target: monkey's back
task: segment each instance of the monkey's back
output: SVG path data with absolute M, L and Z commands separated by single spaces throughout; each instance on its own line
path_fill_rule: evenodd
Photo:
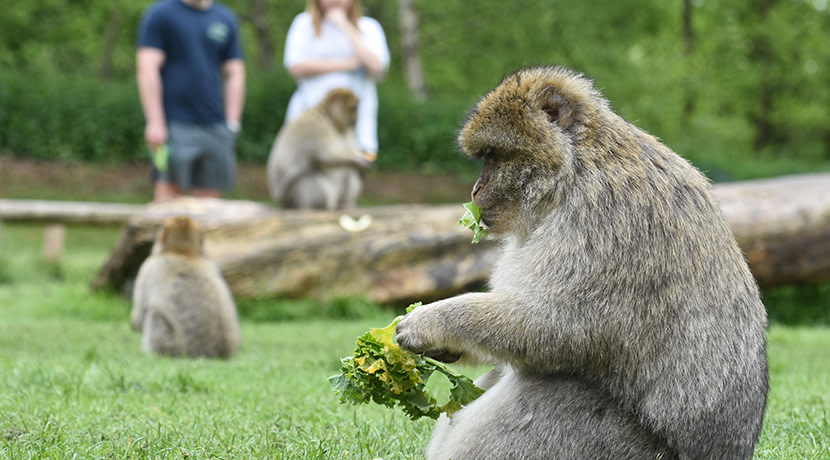
M 143 333 L 155 338 L 156 351 L 164 354 L 183 355 L 190 357 L 227 358 L 236 353 L 240 338 L 237 313 L 231 293 L 215 264 L 206 258 L 185 256 L 176 254 L 154 256 L 157 274 L 167 279 L 153 294 L 148 301 L 148 315 L 156 315 L 157 320 L 150 320 L 149 327 L 157 330 L 144 330 Z

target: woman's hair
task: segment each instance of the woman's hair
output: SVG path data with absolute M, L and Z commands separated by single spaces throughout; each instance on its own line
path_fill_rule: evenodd
M 321 32 L 321 25 L 323 17 L 322 9 L 319 4 L 319 0 L 308 0 L 307 3 L 306 11 L 310 13 L 315 30 L 316 35 L 319 36 Z M 362 9 L 360 0 L 352 0 L 352 5 L 347 14 L 350 21 L 357 28 L 358 19 L 362 16 Z

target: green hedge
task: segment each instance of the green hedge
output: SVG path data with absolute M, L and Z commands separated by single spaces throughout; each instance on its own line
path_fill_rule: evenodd
M 104 83 L 90 79 L 48 75 L 23 75 L 5 74 L 0 77 L 0 149 L 11 151 L 16 155 L 44 160 L 91 161 L 96 162 L 133 160 L 140 154 L 143 134 L 143 120 L 134 83 Z
M 144 159 L 146 154 L 143 141 L 143 118 L 134 81 L 104 82 L 89 78 L 36 74 L 0 74 L 0 151 L 35 159 L 102 163 L 109 162 L 132 162 Z M 426 169 L 457 170 L 470 164 L 455 150 L 455 135 L 464 114 L 474 101 L 462 100 L 432 100 L 428 103 L 417 103 L 405 88 L 386 83 L 380 86 L 379 131 L 380 153 L 378 164 L 380 168 L 396 170 Z M 282 70 L 249 78 L 247 99 L 238 151 L 240 162 L 265 163 L 273 140 L 282 123 L 289 98 L 294 88 L 294 83 Z

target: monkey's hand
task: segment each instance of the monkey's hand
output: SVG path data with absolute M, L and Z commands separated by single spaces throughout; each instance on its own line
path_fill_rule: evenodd
M 398 323 L 396 329 L 396 339 L 401 348 L 447 363 L 455 362 L 462 356 L 461 352 L 448 344 L 446 340 L 439 339 L 445 333 L 440 328 L 442 312 L 439 302 L 431 304 L 416 308 L 406 315 Z

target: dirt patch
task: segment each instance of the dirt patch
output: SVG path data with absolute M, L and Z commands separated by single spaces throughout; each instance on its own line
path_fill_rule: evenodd
M 0 155 L 0 198 L 93 201 L 139 203 L 151 200 L 152 190 L 149 178 L 149 166 L 145 163 L 130 165 L 94 165 L 56 162 L 43 162 Z M 367 173 L 360 205 L 372 205 L 406 203 L 450 203 L 467 201 L 475 179 L 454 174 L 438 174 L 406 173 L 372 170 Z M 227 198 L 270 202 L 264 165 L 252 165 L 244 164 L 239 166 L 237 188 Z

